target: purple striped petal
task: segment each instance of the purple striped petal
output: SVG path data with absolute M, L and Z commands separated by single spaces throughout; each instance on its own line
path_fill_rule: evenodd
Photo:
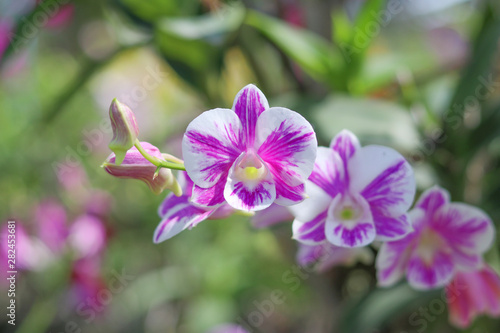
M 158 213 L 159 217 L 163 218 L 168 212 L 169 211 L 178 205 L 183 204 L 189 199 L 189 196 L 184 194 L 178 197 L 173 193 L 169 193 L 165 198 L 158 208 Z
M 213 187 L 229 169 L 235 160 L 245 148 L 240 141 L 241 122 L 238 117 L 232 110 L 226 109 L 213 109 L 203 113 L 192 121 L 188 126 L 183 138 L 182 147 L 183 156 L 187 173 L 196 185 L 204 188 Z
M 392 242 L 383 243 L 377 255 L 376 260 L 377 277 L 378 285 L 384 287 L 392 286 L 402 278 L 405 274 L 411 251 L 408 242 L 415 236 L 408 236 L 404 239 Z
M 337 152 L 344 162 L 345 164 L 349 160 L 360 147 L 360 144 L 358 139 L 353 133 L 348 130 L 344 129 L 331 140 L 330 146 L 333 150 Z
M 206 219 L 212 214 L 214 210 L 208 210 L 192 205 L 189 201 L 189 197 L 185 196 L 177 197 L 176 205 L 170 207 L 157 227 L 154 233 L 153 240 L 154 243 L 159 243 L 168 239 L 176 235 L 187 228 L 191 228 Z
M 419 255 L 418 251 L 411 257 L 408 263 L 407 278 L 410 285 L 416 289 L 423 290 L 441 287 L 445 286 L 452 279 L 454 271 L 454 265 L 451 256 L 443 251 L 437 250 L 439 251 L 434 252 L 431 257 L 426 258 Z
M 376 233 L 375 227 L 369 205 L 361 196 L 344 196 L 340 194 L 334 198 L 328 210 L 328 215 L 325 226 L 325 231 L 328 241 L 334 245 L 344 247 L 360 247 L 369 244 L 375 239 Z
M 461 253 L 465 253 L 471 255 L 484 253 L 491 247 L 495 238 L 495 230 L 491 220 L 484 212 L 477 208 L 463 203 L 451 203 L 441 207 L 432 218 L 432 228 L 437 232 L 447 241 L 448 245 L 454 249 L 454 252 Z
M 232 108 L 239 118 L 242 124 L 243 135 L 241 139 L 244 140 L 245 147 L 252 147 L 255 141 L 255 130 L 258 118 L 263 111 L 270 108 L 268 102 L 264 94 L 254 84 L 249 84 L 238 92 L 234 100 L 233 106 Z
M 350 177 L 350 188 L 353 193 L 361 193 L 363 197 L 367 200 L 372 208 L 382 212 L 386 216 L 398 217 L 407 212 L 411 205 L 415 196 L 416 186 L 412 168 L 402 155 L 393 149 L 387 147 L 371 145 L 361 148 L 352 156 L 348 164 L 348 169 Z
M 207 188 L 202 188 L 196 185 L 192 189 L 192 194 L 191 201 L 195 204 L 200 206 L 207 207 L 219 206 L 225 202 L 224 194 L 224 190 L 226 182 L 227 176 L 226 172 L 221 178 L 214 186 Z
M 315 133 L 309 122 L 299 114 L 293 111 L 284 108 L 274 107 L 263 112 L 257 120 L 256 133 L 257 135 L 255 145 L 258 154 L 272 172 L 275 179 L 279 178 L 289 186 L 294 187 L 303 184 L 312 172 L 316 156 L 317 144 Z
M 308 180 L 305 184 L 306 193 L 308 197 L 300 203 L 289 207 L 289 209 L 292 213 L 295 218 L 300 221 L 310 221 L 317 217 L 321 213 L 326 211 L 331 203 L 333 198 L 322 189 L 320 187 L 309 181 Z
M 253 169 L 257 167 L 261 176 L 255 179 L 249 179 L 245 178 L 245 171 L 247 169 L 246 159 L 255 159 L 255 157 L 248 158 L 248 154 L 242 153 L 236 160 L 230 170 L 228 175 L 227 182 L 224 189 L 224 196 L 228 204 L 235 209 L 247 211 L 255 211 L 262 210 L 270 206 L 276 198 L 276 189 L 270 173 L 258 158 L 254 161 L 251 161 L 253 165 L 257 165 Z M 259 166 L 254 163 L 261 163 Z
M 325 223 L 327 215 L 327 211 L 325 210 L 311 220 L 306 222 L 303 222 L 297 219 L 294 220 L 292 225 L 293 235 L 293 239 L 305 244 L 310 245 L 316 245 L 321 243 L 326 240 L 325 229 Z
M 440 186 L 435 186 L 424 191 L 417 202 L 414 206 L 421 208 L 427 212 L 428 216 L 432 216 L 440 207 L 450 203 L 450 195 L 448 191 L 439 187 Z
M 304 184 L 299 185 L 294 187 L 289 186 L 280 179 L 277 176 L 274 180 L 276 191 L 276 196 L 275 203 L 279 205 L 286 206 L 296 205 L 301 202 L 307 197 Z
M 320 187 L 324 191 L 329 194 L 332 199 L 340 193 L 345 193 L 347 189 L 345 181 L 345 170 L 343 161 L 339 154 L 330 148 L 322 147 L 318 147 L 317 152 L 317 156 L 315 162 L 313 171 L 308 180 Z
M 409 233 L 413 231 L 413 228 L 410 220 L 408 214 L 404 214 L 397 218 L 389 217 L 385 216 L 376 210 L 372 210 L 373 217 L 377 233 L 376 240 L 381 241 L 392 241 L 400 239 L 407 235 Z
M 408 234 L 401 239 L 394 241 L 383 243 L 376 258 L 377 280 L 379 285 L 384 287 L 393 285 L 405 275 L 409 260 L 417 244 L 419 233 L 415 231 Z M 420 209 L 413 209 L 408 213 L 410 220 L 420 225 L 425 218 L 425 212 Z

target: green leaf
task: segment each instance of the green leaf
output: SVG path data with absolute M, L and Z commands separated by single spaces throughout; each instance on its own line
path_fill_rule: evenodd
M 333 87 L 340 88 L 344 86 L 343 81 L 339 75 L 344 63 L 342 56 L 339 51 L 334 49 L 327 41 L 316 35 L 306 30 L 291 26 L 284 22 L 270 17 L 254 11 L 250 11 L 245 22 L 259 31 L 280 49 L 284 53 L 296 62 L 313 78 L 328 84 Z
M 345 75 L 349 81 L 359 76 L 360 71 L 362 68 L 366 52 L 372 42 L 379 34 L 382 27 L 373 14 L 378 13 L 385 4 L 385 0 L 371 0 L 365 2 L 356 18 L 353 26 L 350 32 L 350 40 L 347 39 L 346 23 L 342 21 L 347 19 L 347 17 L 342 18 L 340 14 L 335 18 L 338 19 L 337 26 L 338 30 L 335 36 L 337 39 L 337 44 L 343 55 L 346 63 L 345 70 Z M 372 25 L 377 26 L 378 30 L 373 31 Z
M 353 25 L 350 20 L 346 12 L 342 10 L 332 13 L 332 36 L 333 42 L 338 45 L 347 44 L 351 44 L 353 32 Z
M 161 19 L 156 22 L 156 38 L 163 54 L 170 60 L 181 62 L 195 69 L 202 69 L 212 66 L 224 48 L 232 38 L 243 22 L 245 14 L 245 10 L 243 5 L 236 5 L 226 6 L 216 12 L 196 17 L 182 18 L 169 18 Z

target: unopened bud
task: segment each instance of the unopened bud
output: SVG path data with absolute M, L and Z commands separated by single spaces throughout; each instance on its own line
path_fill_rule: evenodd
M 115 163 L 119 165 L 123 162 L 126 152 L 133 147 L 139 133 L 137 123 L 134 115 L 131 109 L 126 105 L 119 102 L 116 98 L 112 101 L 109 112 L 113 133 L 113 137 L 108 147 L 115 153 L 116 159 Z
M 182 194 L 182 191 L 176 179 L 173 175 L 171 169 L 161 168 L 157 173 L 157 167 L 150 162 L 138 151 L 136 147 L 134 147 L 127 151 L 122 163 L 119 165 L 115 164 L 116 155 L 113 152 L 102 165 L 109 174 L 119 178 L 137 179 L 146 183 L 155 194 L 159 194 L 165 189 L 169 189 L 174 192 L 174 194 L 178 196 Z M 161 159 L 162 157 L 160 150 L 154 146 L 146 142 L 141 142 L 141 145 L 146 152 L 152 156 Z

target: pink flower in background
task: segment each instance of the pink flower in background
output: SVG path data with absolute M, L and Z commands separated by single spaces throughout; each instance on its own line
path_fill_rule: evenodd
M 71 293 L 74 303 L 87 302 L 89 298 L 99 301 L 97 297 L 99 290 L 106 289 L 106 285 L 101 273 L 100 264 L 100 260 L 94 257 L 92 258 L 85 258 L 75 261 L 72 268 L 71 277 Z M 105 306 L 105 304 L 97 304 L 101 306 Z
M 488 314 L 495 317 L 500 317 L 500 276 L 490 267 L 486 265 L 480 269 L 468 272 L 462 271 L 457 272 L 451 282 L 447 285 L 446 290 L 449 312 L 449 319 L 452 324 L 460 328 L 467 328 L 477 316 L 484 314 Z
M 53 200 L 47 200 L 39 203 L 35 210 L 35 219 L 38 229 L 39 239 L 43 242 L 55 253 L 61 252 L 67 240 L 68 234 L 67 219 L 66 212 L 63 206 Z
M 134 147 L 127 151 L 123 160 L 120 165 L 115 164 L 115 155 L 113 152 L 103 164 L 104 169 L 113 176 L 120 178 L 141 180 L 147 184 L 153 193 L 159 194 L 166 189 L 172 189 L 175 193 L 179 194 L 177 182 L 170 169 L 165 168 L 161 168 L 156 176 L 155 174 L 157 167 L 150 162 L 138 151 L 136 147 Z M 159 159 L 162 159 L 162 155 L 159 149 L 147 142 L 141 142 L 143 149 L 150 155 Z
M 222 324 L 208 331 L 207 333 L 247 333 L 249 332 L 242 327 L 238 325 L 232 324 Z
M 296 258 L 298 264 L 304 267 L 313 266 L 319 272 L 324 272 L 333 267 L 338 266 L 350 266 L 360 262 L 368 265 L 372 263 L 374 258 L 373 252 L 368 247 L 348 248 L 335 246 L 327 242 L 319 245 L 308 245 L 300 243 Z
M 482 254 L 490 248 L 495 236 L 495 231 L 491 220 L 483 211 L 475 207 L 462 203 L 450 202 L 449 192 L 436 186 L 424 192 L 410 214 L 415 231 L 399 240 L 383 244 L 378 254 L 376 263 L 379 285 L 386 286 L 392 285 L 405 275 L 410 285 L 417 289 L 427 289 L 441 287 L 450 282 L 456 272 L 460 270 L 476 270 L 482 265 Z
M 43 269 L 54 260 L 54 256 L 46 244 L 41 241 L 38 238 L 29 236 L 22 222 L 16 219 L 15 228 L 15 270 L 29 270 L 38 271 Z M 6 222 L 2 227 L 0 231 L 1 246 L 0 250 L 4 258 L 8 258 L 9 251 L 8 240 L 9 230 L 8 225 Z
M 317 147 L 315 134 L 310 124 L 299 113 L 280 107 L 270 108 L 265 96 L 255 85 L 247 85 L 236 95 L 232 109 L 215 109 L 204 112 L 189 124 L 183 139 L 183 155 L 187 172 L 195 185 L 192 199 L 195 203 L 206 206 L 220 205 L 226 201 L 229 205 L 238 210 L 255 211 L 267 208 L 274 202 L 281 205 L 292 205 L 303 200 L 305 193 L 303 184 L 312 171 Z
M 105 247 L 107 239 L 106 238 L 106 228 L 100 219 L 90 214 L 84 214 L 77 217 L 70 227 L 70 231 L 68 239 L 69 245 L 76 251 L 78 258 L 90 257 L 96 255 L 102 251 Z
M 412 168 L 402 155 L 390 148 L 376 145 L 361 147 L 356 136 L 347 130 L 343 130 L 332 141 L 329 148 L 319 147 L 314 169 L 306 185 L 307 192 L 310 198 L 295 206 L 290 207 L 296 218 L 293 223 L 293 234 L 295 239 L 309 245 L 315 245 L 327 241 L 336 246 L 349 247 L 360 247 L 368 244 L 375 240 L 386 241 L 402 238 L 413 229 L 406 213 L 413 201 L 416 188 Z
M 201 207 L 191 202 L 191 197 L 193 189 L 193 183 L 186 172 L 179 172 L 178 176 L 178 180 L 182 190 L 182 195 L 178 197 L 173 193 L 169 193 L 160 206 L 159 205 L 158 213 L 162 220 L 155 230 L 153 239 L 154 243 L 159 243 L 168 239 L 176 235 L 186 229 L 190 229 L 199 223 L 209 218 L 216 219 L 228 217 L 235 210 L 226 204 L 216 207 L 209 208 L 205 207 Z

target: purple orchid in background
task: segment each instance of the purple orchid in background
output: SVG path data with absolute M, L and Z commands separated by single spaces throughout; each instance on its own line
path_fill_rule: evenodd
M 211 208 L 203 207 L 197 205 L 191 201 L 191 197 L 193 190 L 193 183 L 186 172 L 180 171 L 178 175 L 178 181 L 183 193 L 181 196 L 177 196 L 173 193 L 169 193 L 160 206 L 157 212 L 162 219 L 154 232 L 153 243 L 159 243 L 168 239 L 176 235 L 186 229 L 190 229 L 206 219 L 218 219 L 230 216 L 236 210 L 226 204 Z
M 204 112 L 190 123 L 184 136 L 182 148 L 185 165 L 188 174 L 195 184 L 192 198 L 193 202 L 205 206 L 215 206 L 226 202 L 235 209 L 247 211 L 256 211 L 264 209 L 275 203 L 282 205 L 291 205 L 301 201 L 305 198 L 304 183 L 312 171 L 317 149 L 316 137 L 312 127 L 300 114 L 285 108 L 277 107 L 270 108 L 267 100 L 263 93 L 254 85 L 246 85 L 235 98 L 232 109 L 215 109 Z
M 372 145 L 361 147 L 356 136 L 347 130 L 343 130 L 332 141 L 329 148 L 319 147 L 314 169 L 306 185 L 309 198 L 300 204 L 290 207 L 296 218 L 293 223 L 293 234 L 295 239 L 309 245 L 315 245 L 327 241 L 334 245 L 344 247 L 359 247 L 369 244 L 374 240 L 387 241 L 402 238 L 413 229 L 406 213 L 414 198 L 416 187 L 412 169 L 404 157 L 393 149 L 387 147 Z
M 54 200 L 45 200 L 38 204 L 35 209 L 35 221 L 37 221 L 38 233 L 40 240 L 46 244 L 54 253 L 60 253 L 65 245 L 66 240 L 68 236 L 67 218 L 66 211 L 63 206 L 62 206 Z
M 75 219 L 71 226 L 68 238 L 68 242 L 76 254 L 78 258 L 82 258 L 95 256 L 105 249 L 107 238 L 107 234 L 106 229 L 100 218 L 90 214 L 82 214 Z
M 15 270 L 34 271 L 40 271 L 47 267 L 53 260 L 54 256 L 48 246 L 42 241 L 39 238 L 30 236 L 26 230 L 23 222 L 17 220 L 15 224 Z M 2 227 L 0 231 L 1 246 L 0 251 L 0 259 L 7 261 L 8 255 L 9 254 L 8 239 L 9 232 L 7 222 Z
M 415 206 L 409 213 L 415 230 L 400 240 L 384 243 L 378 254 L 376 263 L 378 280 L 381 286 L 388 286 L 393 284 L 405 275 L 410 285 L 417 289 L 427 289 L 441 287 L 447 284 L 458 270 L 464 270 L 469 271 L 478 269 L 482 263 L 482 254 L 490 248 L 496 234 L 491 220 L 482 210 L 463 203 L 450 202 L 449 192 L 437 186 L 424 192 Z
M 147 160 L 136 147 L 133 147 L 126 152 L 123 160 L 120 165 L 115 164 L 115 153 L 110 154 L 102 166 L 107 172 L 113 176 L 120 178 L 141 180 L 147 184 L 153 193 L 159 194 L 165 189 L 171 189 L 175 194 L 180 195 L 180 188 L 170 169 L 166 168 L 161 168 L 156 174 L 157 167 Z M 142 149 L 151 156 L 158 159 L 162 159 L 162 155 L 159 149 L 147 142 L 141 142 Z
M 452 324 L 460 328 L 467 328 L 478 315 L 487 314 L 496 317 L 500 317 L 500 276 L 490 267 L 486 265 L 480 269 L 468 272 L 462 271 L 456 272 L 454 279 L 446 286 L 446 293 L 449 311 L 449 319 Z

